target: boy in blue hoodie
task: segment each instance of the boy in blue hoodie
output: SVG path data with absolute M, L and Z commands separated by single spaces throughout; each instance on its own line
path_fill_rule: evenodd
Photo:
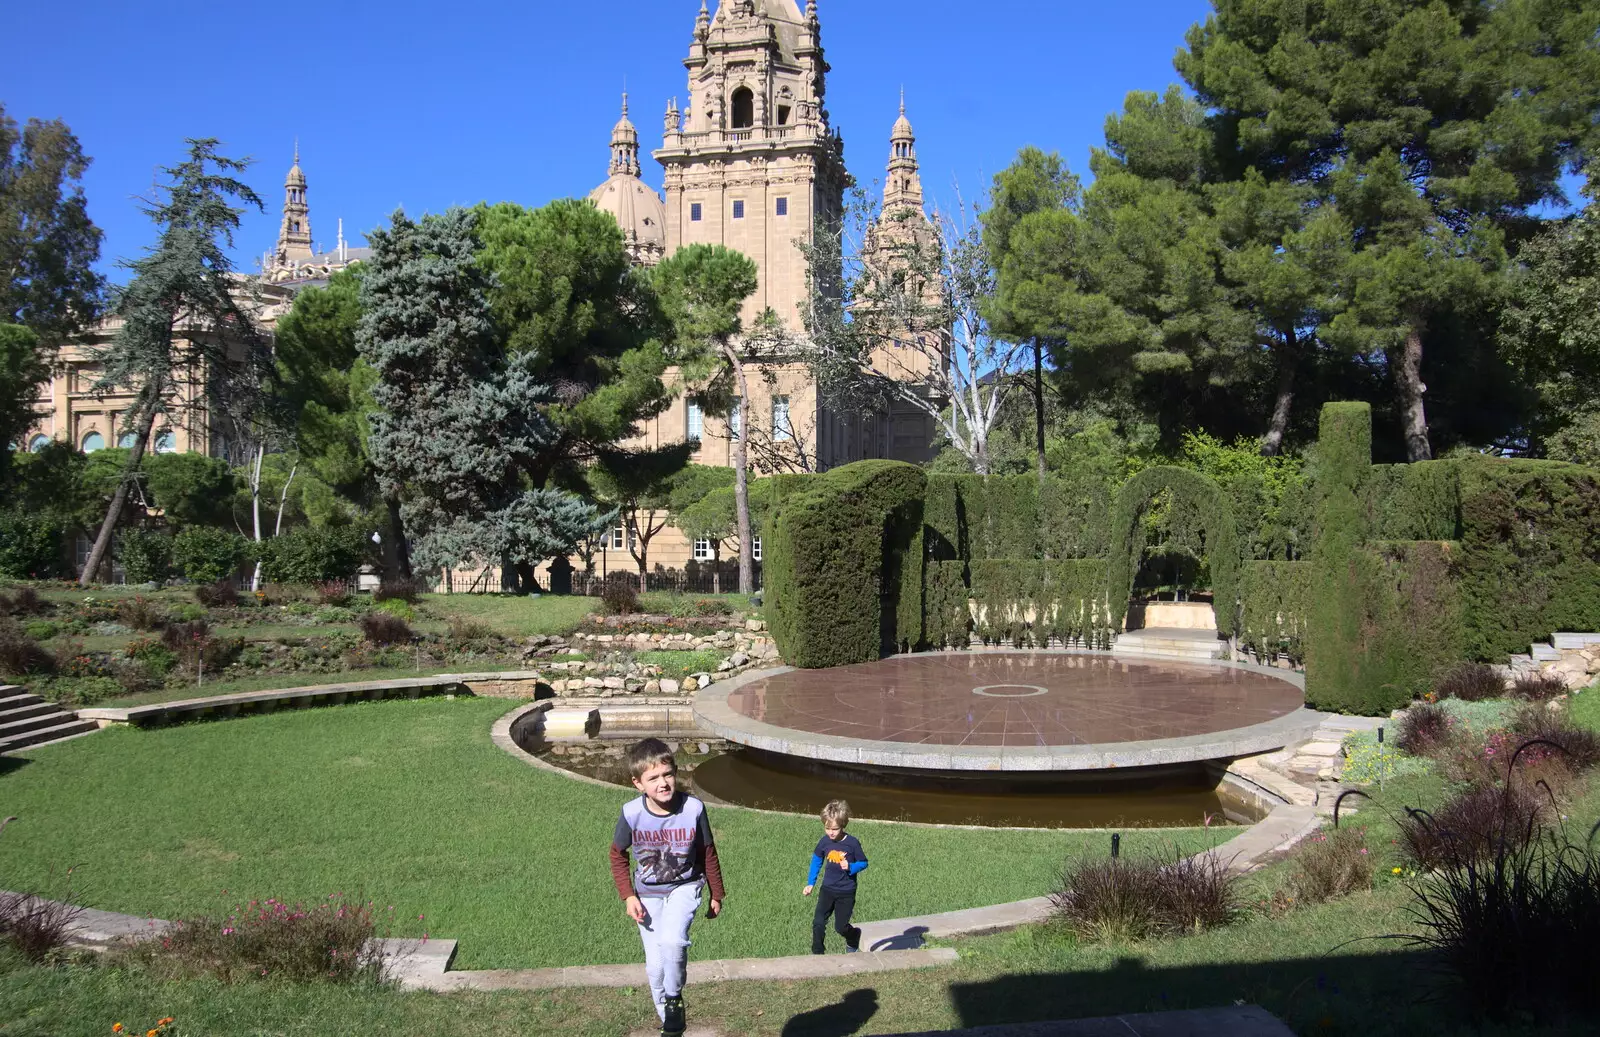
M 859 951 L 861 930 L 851 925 L 857 889 L 857 876 L 868 867 L 867 857 L 859 841 L 844 831 L 850 818 L 849 804 L 843 800 L 835 800 L 828 803 L 820 813 L 825 833 L 816 845 L 803 895 L 810 896 L 820 877 L 822 886 L 813 920 L 812 954 L 823 954 L 825 933 L 829 916 L 833 916 L 837 933 L 845 939 L 847 952 Z

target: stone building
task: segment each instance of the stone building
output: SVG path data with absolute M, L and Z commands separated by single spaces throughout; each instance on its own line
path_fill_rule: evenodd
M 828 72 L 816 2 L 808 2 L 803 13 L 793 0 L 722 0 L 714 16 L 703 1 L 684 64 L 688 73 L 686 107 L 669 101 L 664 118 L 662 146 L 653 155 L 663 169 L 663 197 L 643 182 L 637 130 L 629 118 L 625 96 L 622 118 L 612 131 L 609 177 L 589 198 L 617 219 L 635 262 L 651 265 L 687 244 L 723 244 L 752 258 L 759 271 L 758 287 L 742 313 L 747 327 L 769 309 L 785 328 L 779 341 L 745 345 L 750 399 L 738 401 L 732 414 L 705 414 L 686 389 L 663 414 L 647 423 L 635 445 L 657 447 L 692 440 L 700 444 L 692 459 L 705 465 L 730 465 L 736 436 L 745 435 L 756 474 L 825 470 L 865 458 L 893 458 L 919 463 L 930 459 L 935 427 L 927 413 L 902 403 L 876 413 L 841 412 L 826 406 L 807 365 L 784 345 L 805 336 L 804 308 L 810 296 L 808 261 L 800 243 L 814 245 L 820 229 L 834 239 L 851 179 L 844 162 L 844 142 L 824 106 Z M 892 130 L 880 235 L 930 235 L 935 232 L 925 216 L 913 133 L 903 102 Z M 737 544 L 692 543 L 670 525 L 649 542 L 650 568 L 678 569 L 737 554 Z M 637 571 L 627 529 L 614 529 L 594 563 L 597 571 Z M 917 383 L 927 375 L 926 360 L 890 341 L 880 353 L 893 376 Z

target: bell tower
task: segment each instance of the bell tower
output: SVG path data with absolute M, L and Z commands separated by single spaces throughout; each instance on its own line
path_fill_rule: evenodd
M 795 240 L 814 241 L 818 221 L 836 223 L 841 217 L 847 183 L 842 138 L 831 128 L 824 104 L 827 71 L 815 0 L 807 0 L 803 14 L 795 0 L 721 0 L 714 17 L 702 0 L 687 58 L 688 102 L 681 111 L 674 100 L 667 109 L 663 147 L 654 154 L 664 167 L 668 255 L 687 243 L 723 244 L 755 260 L 760 272 L 760 287 L 745 308 L 747 322 L 770 306 L 792 329 L 802 329 L 801 306 L 808 297 L 807 263 Z
M 286 177 L 282 224 L 274 258 L 274 266 L 280 268 L 311 260 L 314 255 L 308 204 L 306 198 L 307 183 L 299 162 L 298 145 L 296 141 L 293 164 Z

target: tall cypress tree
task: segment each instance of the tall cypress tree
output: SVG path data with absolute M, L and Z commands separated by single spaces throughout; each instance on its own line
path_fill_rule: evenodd
M 197 398 L 212 414 L 230 409 L 258 386 L 266 364 L 265 344 L 244 304 L 248 287 L 234 275 L 227 252 L 243 211 L 233 200 L 261 208 L 259 196 L 230 173 L 242 172 L 249 163 L 219 155 L 217 139 L 188 139 L 189 155 L 183 163 L 163 170 L 170 180 L 158 189 L 165 199 L 142 210 L 160 227 L 159 241 L 143 258 L 123 264 L 135 275 L 117 299 L 114 311 L 124 322 L 108 346 L 91 354 L 103 367 L 95 391 L 132 391 L 135 397 L 126 422 L 134 438 L 122 476 L 79 580 L 86 587 L 104 559 L 159 416 L 177 423 L 200 417 L 192 407 Z

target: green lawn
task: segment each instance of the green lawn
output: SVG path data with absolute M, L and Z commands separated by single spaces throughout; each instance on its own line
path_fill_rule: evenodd
M 487 730 L 510 706 L 504 701 L 465 699 L 362 704 L 147 731 L 119 728 L 6 761 L 0 777 L 0 813 L 20 816 L 0 840 L 0 872 L 7 886 L 55 891 L 51 874 L 75 866 L 75 894 L 93 907 L 172 918 L 219 911 L 241 898 L 319 899 L 335 892 L 361 891 L 431 933 L 460 939 L 462 969 L 634 961 L 640 952 L 610 882 L 604 853 L 624 794 L 531 769 L 493 746 Z M 874 860 L 861 895 L 859 918 L 885 918 L 1020 899 L 1048 892 L 1068 852 L 1104 845 L 1103 833 L 949 831 L 861 822 L 854 828 Z M 697 930 L 696 953 L 714 958 L 804 953 L 812 902 L 798 896 L 819 824 L 813 820 L 727 809 L 712 811 L 731 890 L 727 916 Z M 1128 832 L 1128 849 L 1176 840 L 1186 850 L 1217 841 L 1219 832 Z

